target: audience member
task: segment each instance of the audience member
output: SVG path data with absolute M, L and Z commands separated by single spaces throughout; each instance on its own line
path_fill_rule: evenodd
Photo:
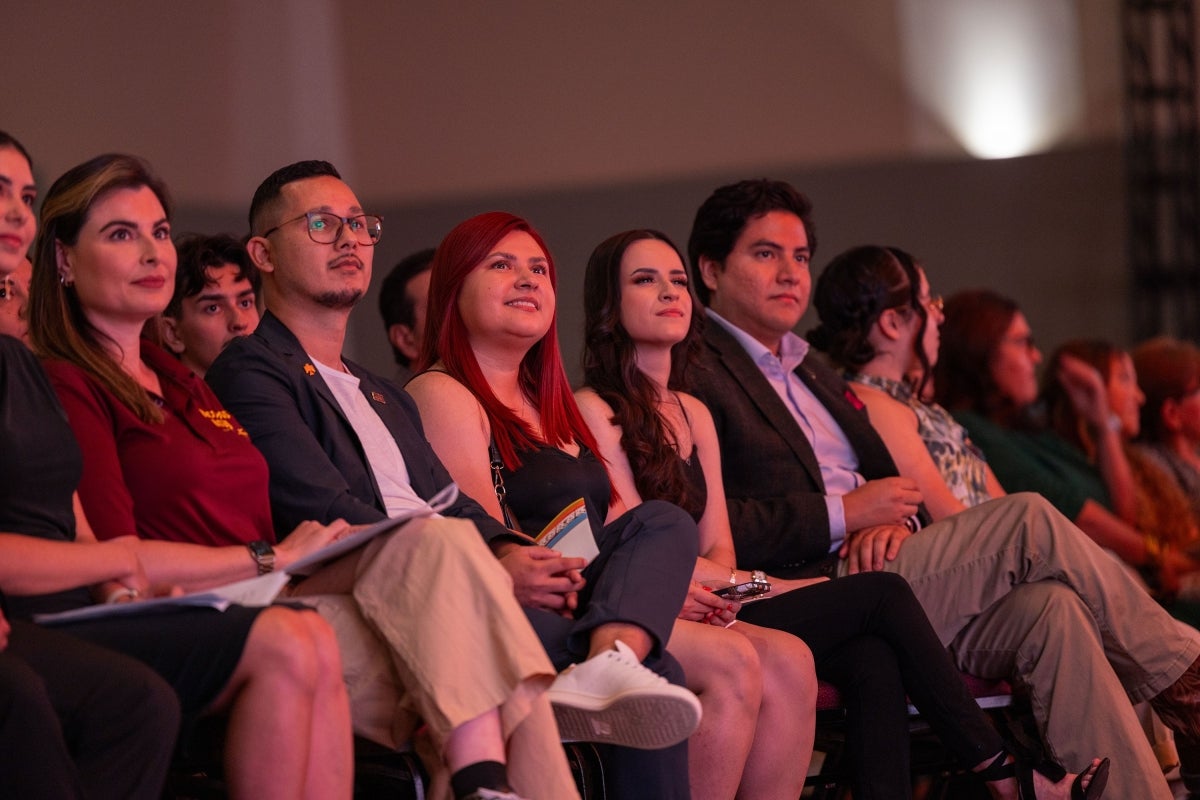
M 1200 536 L 1186 496 L 1166 471 L 1128 446 L 1140 431 L 1140 410 L 1145 401 L 1131 355 L 1101 340 L 1075 340 L 1062 345 L 1051 355 L 1043 379 L 1041 398 L 1049 428 L 1082 453 L 1100 481 L 1104 492 L 1093 496 L 1099 503 L 1107 498 L 1107 505 L 1142 534 L 1150 551 L 1160 554 L 1169 549 L 1187 550 Z M 1169 600 L 1178 576 L 1170 575 L 1166 586 L 1159 585 L 1160 574 L 1151 569 L 1145 577 Z
M 1194 520 L 1200 521 L 1200 351 L 1194 344 L 1163 336 L 1144 342 L 1135 348 L 1132 355 L 1145 401 L 1141 409 L 1140 432 L 1134 451 L 1159 467 L 1183 492 L 1190 504 Z
M 818 280 L 813 301 L 822 323 L 808 335 L 853 382 L 870 415 L 871 424 L 883 439 L 901 474 L 915 479 L 933 519 L 940 519 L 1006 494 L 981 454 L 947 410 L 925 399 L 930 383 L 929 374 L 938 357 L 941 299 L 932 295 L 925 271 L 910 255 L 896 248 L 859 246 L 834 257 Z M 1139 702 L 1137 710 L 1161 764 L 1172 765 L 1179 762 L 1168 732 L 1153 720 L 1149 708 Z
M 925 270 L 903 251 L 892 247 L 860 246 L 834 256 L 817 281 L 813 299 L 821 324 L 807 334 L 810 342 L 842 370 L 865 405 L 873 428 L 882 438 L 901 475 L 914 479 L 932 519 L 940 519 L 1006 494 L 979 451 L 947 411 L 927 398 L 932 386 L 932 368 L 937 361 L 942 309 L 942 297 L 932 295 Z
M 192 588 L 283 568 L 347 531 L 340 519 L 328 526 L 304 520 L 275 547 L 265 462 L 238 424 L 201 380 L 161 350 L 137 337 L 144 323 L 163 309 L 172 291 L 175 253 L 170 239 L 164 189 L 135 158 L 101 157 L 91 169 L 97 174 L 54 207 L 47 201 L 43 234 L 58 247 L 60 284 L 47 274 L 36 276 L 34 339 L 45 352 L 60 357 L 46 363 L 85 453 L 79 500 L 102 539 L 135 532 L 147 539 L 182 539 L 215 546 L 172 551 L 162 567 L 173 571 L 175 582 Z M 474 796 L 486 789 L 507 793 L 505 740 L 528 719 L 533 722 L 514 738 L 514 762 L 535 761 L 549 797 L 570 797 L 574 790 L 542 691 L 554 675 L 545 659 L 530 658 L 517 651 L 523 637 L 537 645 L 501 574 L 469 525 L 430 521 L 410 524 L 401 532 L 381 537 L 314 574 L 293 590 L 329 618 L 346 653 L 357 729 L 388 744 L 403 743 L 414 726 L 410 708 L 419 712 L 451 770 L 457 797 Z M 115 230 L 120 248 L 95 239 L 98 230 Z M 468 675 L 459 667 L 463 652 L 472 652 L 474 670 Z M 86 217 L 71 205 L 83 203 L 76 195 L 90 200 Z M 532 730 L 532 754 L 519 742 Z M 489 606 L 493 615 L 482 619 L 473 609 Z M 447 597 L 438 586 L 459 587 Z M 52 273 L 53 263 L 37 266 Z M 106 339 L 87 336 L 98 330 Z
M 109 617 L 64 625 L 64 631 L 140 659 L 166 679 L 178 694 L 185 722 L 205 713 L 229 712 L 225 774 L 231 795 L 245 797 L 349 797 L 352 777 L 349 716 L 333 634 L 315 614 L 283 608 L 257 609 L 232 606 L 222 613 L 197 608 L 137 617 Z M 88 605 L 88 585 L 108 602 L 135 600 L 155 587 L 175 584 L 178 571 L 164 567 L 171 560 L 186 562 L 201 548 L 157 547 L 131 538 L 132 526 L 115 541 L 98 545 L 74 496 L 82 466 L 81 454 L 44 371 L 30 352 L 13 339 L 0 338 L 0 406 L 5 409 L 0 457 L 0 557 L 3 585 L 16 618 Z M 60 321 L 82 312 L 81 298 L 102 301 L 103 312 L 87 319 L 87 334 L 77 339 L 89 343 L 98 363 L 113 358 L 118 339 L 128 344 L 115 320 L 141 326 L 118 313 L 170 281 L 169 230 L 163 203 L 150 186 L 159 186 L 128 158 L 107 156 L 80 165 L 57 179 L 44 201 L 35 261 L 30 317 L 31 336 L 37 346 L 46 346 L 46 313 L 56 307 Z M 271 741 L 272 757 L 264 762 L 252 743 Z
M 8 623 L 0 609 L 0 797 L 70 800 L 83 797 L 119 800 L 156 800 L 160 797 L 179 727 L 179 703 L 171 687 L 155 672 L 138 661 L 64 634 L 20 621 Z M 0 567 L 0 584 L 8 583 L 4 574 L 13 566 Z
M 267 312 L 255 334 L 230 343 L 206 376 L 216 392 L 246 428 L 270 467 L 271 504 L 277 527 L 293 519 L 343 517 L 354 524 L 374 522 L 425 501 L 452 480 L 425 440 L 413 400 L 392 382 L 377 377 L 341 356 L 349 314 L 369 287 L 374 244 L 380 234 L 379 219 L 365 215 L 355 195 L 328 163 L 309 161 L 282 168 L 262 182 L 251 205 L 249 252 L 263 274 Z M 491 642 L 506 649 L 494 658 L 525 659 L 549 671 L 549 663 L 524 621 L 519 627 L 496 609 L 516 609 L 511 583 L 482 542 L 501 547 L 515 537 L 463 493 L 444 514 L 474 523 L 471 557 L 482 574 L 499 576 L 506 597 L 489 600 L 468 598 L 471 586 L 425 578 L 418 569 L 405 572 L 414 590 L 409 602 L 420 605 L 420 612 L 407 612 L 431 638 L 461 643 L 462 652 L 472 652 L 470 625 L 506 624 L 518 633 L 491 634 Z M 615 659 L 604 658 L 595 664 L 597 695 L 584 699 L 603 717 L 610 704 L 644 682 L 640 667 L 635 670 Z M 551 777 L 531 772 L 523 791 L 551 797 L 566 796 L 566 787 L 555 789 Z M 445 667 L 414 665 L 435 693 L 448 692 Z M 464 620 L 439 622 L 445 597 L 461 598 Z M 538 617 L 534 628 L 566 621 L 551 611 L 537 615 L 526 608 L 526 615 Z M 599 719 L 595 728 L 585 719 L 586 739 L 609 724 Z M 608 736 L 625 737 L 640 733 L 617 726 Z M 545 755 L 547 771 L 558 762 Z M 489 608 L 486 615 L 465 609 Z M 512 714 L 504 715 L 506 734 Z
M 227 235 L 206 236 L 192 235 L 183 237 L 176 243 L 177 261 L 173 295 L 158 321 L 161 343 L 198 376 L 203 378 L 212 361 L 233 338 L 250 334 L 260 321 L 257 300 L 262 280 L 241 242 Z
M 1200 634 L 1182 628 L 1135 586 L 1117 564 L 1039 497 L 1027 494 L 1002 499 L 929 523 L 915 479 L 900 477 L 884 443 L 870 426 L 862 401 L 792 333 L 810 298 L 811 206 L 789 185 L 760 179 L 719 188 L 698 210 L 688 248 L 694 284 L 709 308 L 700 365 L 693 373 L 694 388 L 713 414 L 721 449 L 723 475 L 739 561 L 788 577 L 885 569 L 906 576 L 940 638 L 962 670 L 988 678 L 1015 678 L 1029 687 L 1044 739 L 1057 761 L 1084 770 L 1093 753 L 1112 756 L 1114 795 L 1169 798 L 1170 792 L 1123 691 L 1137 701 L 1155 696 L 1158 711 L 1171 713 L 1174 727 L 1200 734 L 1200 715 L 1190 689 L 1199 670 Z M 1077 725 L 1085 708 L 1092 724 Z
M 431 443 L 459 485 L 476 496 L 495 519 L 535 535 L 576 498 L 585 498 L 590 532 L 601 552 L 582 569 L 581 582 L 573 571 L 583 559 L 557 558 L 554 550 L 524 548 L 513 555 L 537 559 L 545 574 L 532 580 L 524 570 L 512 570 L 518 594 L 532 598 L 532 605 L 568 609 L 574 614 L 574 650 L 559 657 L 562 664 L 603 653 L 619 638 L 618 648 L 632 660 L 654 665 L 668 642 L 684 669 L 687 686 L 698 694 L 703 713 L 687 751 L 693 797 L 732 797 L 737 791 L 762 697 L 762 671 L 751 641 L 721 627 L 734 621 L 730 603 L 700 589 L 701 614 L 714 624 L 676 621 L 688 584 L 698 536 L 694 524 L 679 508 L 656 502 L 630 511 L 613 491 L 594 442 L 570 393 L 555 330 L 557 271 L 543 240 L 526 220 L 500 211 L 470 218 L 454 228 L 439 246 L 432 269 L 430 316 L 419 373 L 409 384 Z M 800 661 L 799 686 L 781 685 L 788 697 L 800 690 L 811 707 L 816 688 L 806 647 L 778 641 Z M 797 719 L 781 720 L 775 734 L 801 743 L 811 738 L 812 718 L 803 711 Z M 686 792 L 686 776 L 664 771 L 650 795 L 674 797 Z M 577 592 L 578 604 L 559 600 L 564 589 Z M 565 575 L 572 580 L 559 590 L 551 583 Z M 614 618 L 634 623 L 615 629 Z
M 4 617 L 5 597 L 0 590 L 0 794 L 7 797 L 70 798 L 157 798 L 161 791 L 180 722 L 179 703 L 169 684 L 141 662 L 60 633 Z M 15 311 L 23 305 L 29 279 L 28 252 L 35 234 L 34 202 L 36 195 L 31 162 L 22 145 L 0 130 L 0 287 L 5 293 L 0 303 L 0 334 L 22 338 L 26 327 Z M 20 579 L 21 564 L 13 558 L 0 563 L 0 589 Z M 21 482 L 9 470 L 26 468 L 0 455 L 0 482 L 7 485 Z M 8 494 L 0 490 L 0 532 L 15 529 L 8 516 Z M 7 376 L 6 353 L 22 349 L 15 343 L 0 338 L 0 376 Z M 0 423 L 0 451 L 15 453 L 18 449 L 5 424 Z
M 697 562 L 695 579 L 709 582 L 740 581 L 725 502 L 716 434 L 709 411 L 685 390 L 704 316 L 693 301 L 681 255 L 662 233 L 644 230 L 618 234 L 598 246 L 589 260 L 585 280 L 585 375 L 589 388 L 580 392 L 580 407 L 592 427 L 621 496 L 631 504 L 647 499 L 669 500 L 691 510 L 700 527 L 702 557 Z M 846 699 L 849 747 L 856 797 L 908 796 L 908 720 L 904 700 L 906 691 L 965 764 L 982 769 L 994 762 L 1003 745 L 969 694 L 904 580 L 888 573 L 864 573 L 831 583 L 826 578 L 787 580 L 769 577 L 771 592 L 743 609 L 740 618 L 792 632 L 811 644 L 822 676 L 838 685 Z M 769 758 L 778 764 L 795 758 L 795 740 L 773 741 Z M 1018 788 L 1014 777 L 990 787 L 997 798 Z
M 1109 499 L 1105 483 L 1083 454 L 1051 429 L 1036 401 L 1038 396 L 1036 369 L 1042 355 L 1033 343 L 1031 327 L 1014 301 L 988 290 L 960 291 L 946 302 L 941 349 L 934 380 L 938 399 L 970 433 L 1007 491 L 1037 491 L 1101 546 L 1113 551 L 1123 560 L 1157 575 L 1161 586 L 1174 588 L 1176 576 L 1197 570 L 1200 564 L 1182 551 L 1162 548 L 1104 505 Z M 1120 417 L 1110 420 L 1107 396 L 1098 374 L 1084 370 L 1089 408 L 1087 417 L 1107 451 L 1120 450 Z
M 421 351 L 430 281 L 430 268 L 435 252 L 434 248 L 427 248 L 413 253 L 401 260 L 382 281 L 379 297 L 379 308 L 396 364 L 396 382 L 403 386 L 412 376 L 411 365 Z

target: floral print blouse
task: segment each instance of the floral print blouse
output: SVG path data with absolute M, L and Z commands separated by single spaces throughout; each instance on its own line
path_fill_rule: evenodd
M 924 403 L 913 396 L 912 388 L 908 384 L 879 376 L 847 373 L 847 380 L 875 388 L 907 406 L 915 413 L 918 423 L 918 432 L 935 464 L 953 495 L 968 508 L 992 499 L 987 486 L 986 460 L 982 451 L 971 442 L 964 427 L 957 422 L 946 409 L 935 403 Z

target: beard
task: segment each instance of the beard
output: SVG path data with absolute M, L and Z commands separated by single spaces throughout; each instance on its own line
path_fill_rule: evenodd
M 319 294 L 314 297 L 314 301 L 327 308 L 337 310 L 353 308 L 363 297 L 364 291 L 357 289 L 345 289 L 338 291 L 332 291 Z

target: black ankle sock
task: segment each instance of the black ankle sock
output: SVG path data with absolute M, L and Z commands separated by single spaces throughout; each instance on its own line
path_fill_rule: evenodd
M 484 788 L 500 791 L 511 791 L 508 781 L 505 764 L 494 761 L 481 761 L 466 766 L 455 772 L 451 777 L 451 787 L 456 798 L 460 800 L 480 788 Z

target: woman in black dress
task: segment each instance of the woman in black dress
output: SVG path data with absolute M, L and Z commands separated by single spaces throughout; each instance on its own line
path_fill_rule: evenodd
M 664 498 L 694 510 L 699 518 L 701 545 L 695 573 L 703 581 L 744 580 L 757 571 L 738 569 L 721 478 L 719 448 L 712 418 L 705 406 L 686 392 L 686 376 L 703 317 L 689 287 L 687 273 L 677 248 L 662 232 L 637 230 L 615 235 L 599 245 L 589 260 L 585 281 L 585 379 L 589 387 L 580 393 L 580 405 L 592 428 L 619 492 L 630 502 Z M 902 798 L 910 796 L 906 694 L 964 765 L 977 771 L 994 797 L 1100 797 L 1108 765 L 1097 765 L 1076 780 L 1050 765 L 1042 767 L 1057 783 L 1021 764 L 1011 764 L 1000 739 L 970 696 L 905 580 L 893 574 L 875 572 L 836 579 L 770 579 L 772 590 L 766 599 L 744 606 L 738 618 L 801 636 L 814 651 L 818 675 L 840 687 L 847 709 L 848 747 L 856 769 L 855 797 Z

